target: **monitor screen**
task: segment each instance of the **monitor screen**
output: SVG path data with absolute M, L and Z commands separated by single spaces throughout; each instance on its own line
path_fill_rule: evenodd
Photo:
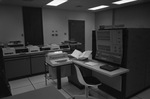
M 112 29 L 114 30 L 110 29 L 106 30 L 105 29 L 103 30 L 98 30 L 96 33 L 96 52 L 95 59 L 101 60 L 107 62 L 116 64 L 120 65 L 122 61 L 123 53 L 123 30 L 121 29 Z

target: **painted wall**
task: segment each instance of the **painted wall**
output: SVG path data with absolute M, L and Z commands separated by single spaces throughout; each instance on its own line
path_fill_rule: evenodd
M 85 20 L 85 49 L 91 49 L 91 31 L 99 28 L 99 25 L 112 25 L 113 21 L 115 25 L 122 24 L 123 24 L 127 27 L 142 27 L 149 28 L 150 26 L 150 18 L 149 20 L 150 15 L 149 13 L 150 7 L 150 3 L 145 3 L 147 4 L 143 4 L 126 7 L 121 8 L 117 9 L 114 10 L 114 15 L 113 14 L 112 10 L 110 10 L 98 12 L 94 15 L 94 13 L 83 12 L 69 11 L 62 10 L 58 10 L 43 8 L 43 22 L 44 40 L 44 44 L 55 43 L 59 43 L 65 40 L 68 40 L 68 20 Z M 0 6 L 0 14 L 1 12 L 0 21 L 1 21 L 0 26 L 1 26 L 0 31 L 0 42 L 7 42 L 11 40 L 22 40 L 20 41 L 24 42 L 24 37 L 20 35 L 23 34 L 23 27 L 22 12 L 21 7 L 7 6 Z M 58 32 L 58 36 L 52 36 L 52 31 L 54 31 L 54 35 L 56 31 Z M 67 33 L 67 35 L 64 35 L 64 33 Z
M 92 49 L 92 30 L 96 29 L 95 28 L 95 15 L 94 13 L 84 12 L 75 11 L 63 10 L 59 10 L 53 9 L 43 8 L 43 28 L 44 40 L 44 44 L 56 43 L 59 44 L 65 40 L 68 40 L 68 20 L 84 20 L 85 22 L 85 49 Z M 52 34 L 58 34 L 58 36 L 52 36 Z M 64 34 L 66 33 L 67 35 Z
M 68 40 L 68 24 L 68 20 L 85 20 L 85 49 L 91 49 L 92 38 L 91 34 L 92 30 L 100 28 L 99 27 L 99 25 L 112 25 L 113 23 L 116 25 L 123 24 L 127 27 L 139 27 L 150 28 L 150 18 L 149 20 L 150 14 L 150 3 L 145 3 L 147 4 L 143 4 L 126 7 L 115 9 L 114 12 L 112 10 L 108 10 L 95 13 L 97 14 L 85 12 L 71 11 L 61 10 L 57 10 L 45 8 L 43 8 L 43 24 L 44 40 L 44 44 L 55 43 L 60 43 L 65 40 Z M 9 6 L 0 6 L 0 14 L 1 12 L 0 19 L 0 42 L 7 42 L 13 40 L 21 40 L 24 44 L 24 37 L 21 35 L 24 34 L 23 29 L 22 11 L 21 7 Z M 52 36 L 52 32 L 54 35 L 57 30 L 58 36 Z M 67 35 L 64 35 L 65 32 Z
M 85 49 L 92 49 L 92 30 L 96 29 L 95 28 L 95 15 L 94 13 L 84 12 L 60 10 L 49 9 L 47 8 L 43 8 L 43 30 L 44 40 L 44 44 L 56 43 L 60 43 L 64 41 L 64 40 L 68 40 L 68 20 L 84 20 L 85 22 Z M 0 19 L 0 42 L 2 42 L 6 43 L 9 41 L 19 40 L 23 42 L 24 45 L 24 36 L 22 36 L 24 33 L 23 27 L 23 23 L 22 8 L 18 6 L 0 6 L 0 14 L 1 12 Z M 52 36 L 52 34 L 56 34 L 57 32 L 58 36 Z M 66 32 L 66 36 L 65 34 Z
M 150 10 L 150 3 L 144 3 L 146 4 L 141 4 L 128 7 L 126 7 L 118 9 L 115 10 L 114 22 L 116 23 L 113 23 L 117 25 L 119 24 L 123 24 L 126 26 L 124 27 L 137 28 L 150 28 L 150 12 L 149 14 Z
M 95 21 L 96 19 L 95 24 L 96 28 L 95 26 L 96 30 L 100 28 L 98 27 L 101 25 L 112 25 L 112 19 L 113 21 L 112 17 L 113 18 L 112 14 L 113 16 L 113 11 L 111 10 L 106 10 L 108 11 L 103 11 L 95 13 Z
M 142 4 L 141 4 L 130 6 L 119 8 L 119 9 L 109 10 L 98 12 L 97 12 L 95 16 L 96 16 L 96 23 L 95 25 L 97 30 L 99 26 L 100 25 L 119 25 L 124 24 L 125 27 L 130 28 L 150 28 L 150 3 L 144 3 Z
M 7 43 L 9 41 L 19 40 L 23 42 L 21 43 L 24 43 L 24 37 L 22 36 L 23 32 L 23 25 L 22 14 L 21 7 L 7 6 L 0 6 L 0 42 L 5 43 Z

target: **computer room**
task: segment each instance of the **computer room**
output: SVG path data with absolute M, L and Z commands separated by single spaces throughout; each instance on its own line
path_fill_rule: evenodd
M 76 0 L 0 0 L 0 99 L 150 99 L 150 79 L 149 77 L 150 73 L 150 38 L 150 0 Z M 58 5 L 51 5 L 56 1 L 62 1 L 62 4 Z M 94 7 L 101 8 L 94 10 Z

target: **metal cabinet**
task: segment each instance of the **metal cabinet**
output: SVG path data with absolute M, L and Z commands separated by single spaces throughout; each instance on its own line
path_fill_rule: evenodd
M 150 73 L 150 66 L 148 65 L 146 65 L 146 87 L 149 87 L 150 85 L 150 81 L 149 77 Z
M 31 56 L 31 72 L 32 74 L 36 74 L 45 72 L 45 65 L 44 67 L 45 55 L 44 54 L 41 54 L 37 55 Z
M 5 70 L 6 76 L 9 80 L 10 79 L 26 76 L 31 74 L 30 71 L 30 58 L 28 57 L 17 57 L 15 58 L 11 58 L 5 59 Z
M 128 98 L 136 94 L 149 87 L 150 87 L 150 81 L 149 77 L 150 73 L 150 60 L 149 62 L 150 57 L 149 52 L 150 54 L 150 45 L 147 43 L 150 42 L 149 36 L 150 38 L 150 29 L 142 28 L 129 28 L 124 32 L 123 39 L 123 61 L 121 66 L 130 70 L 126 75 L 121 78 L 122 83 L 121 84 L 123 89 L 124 97 Z M 96 36 L 96 32 L 93 31 L 93 41 L 92 43 L 93 45 L 92 48 L 94 53 L 96 51 L 96 40 L 95 42 Z M 95 54 L 93 53 L 94 55 L 92 56 L 95 56 Z M 112 93 L 114 93 L 113 90 Z M 144 36 L 143 34 L 144 32 Z M 102 79 L 101 80 L 102 82 Z

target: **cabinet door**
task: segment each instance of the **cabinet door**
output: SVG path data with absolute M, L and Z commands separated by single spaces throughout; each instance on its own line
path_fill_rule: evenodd
M 27 57 L 22 57 L 20 58 L 14 58 L 5 60 L 5 67 L 6 77 L 9 79 L 17 78 L 20 77 L 30 75 L 30 59 Z
M 37 56 L 32 56 L 31 58 L 31 62 L 32 74 L 36 74 L 41 73 L 45 71 L 45 64 L 44 66 L 45 56 L 43 55 L 35 55 Z

